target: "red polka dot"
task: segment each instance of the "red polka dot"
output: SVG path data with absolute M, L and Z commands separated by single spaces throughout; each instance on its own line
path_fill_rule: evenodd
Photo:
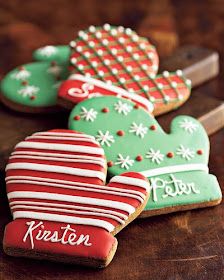
M 103 114 L 104 113 L 108 113 L 109 112 L 109 108 L 106 107 L 102 109 Z
M 134 107 L 135 109 L 139 109 L 139 105 L 137 104 L 135 104 Z
M 78 115 L 77 114 L 74 118 L 74 120 L 78 121 L 79 119 L 80 121 L 80 116 Z
M 202 150 L 198 150 L 197 153 L 198 155 L 202 155 L 203 153 L 203 151 Z
M 120 136 L 124 136 L 125 132 L 124 134 L 124 131 L 120 130 L 118 132 L 117 130 L 117 135 Z
M 31 101 L 32 100 L 36 99 L 36 96 L 30 96 Z
M 51 66 L 56 66 L 57 65 L 56 61 L 51 61 Z
M 144 158 L 140 155 L 139 154 L 136 158 L 137 161 L 142 161 L 143 159 Z
M 27 81 L 22 81 L 21 84 L 25 86 L 29 84 L 28 83 Z
M 174 153 L 172 152 L 168 152 L 167 155 L 168 158 L 173 158 L 174 157 Z
M 111 161 L 107 162 L 107 166 L 110 167 L 114 166 L 113 165 L 113 163 L 114 162 Z
M 155 125 L 151 125 L 150 128 L 150 130 L 156 130 L 156 126 Z

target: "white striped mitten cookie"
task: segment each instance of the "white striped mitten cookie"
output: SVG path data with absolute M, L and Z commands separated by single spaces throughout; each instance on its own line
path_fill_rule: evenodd
M 117 241 L 114 235 L 140 214 L 147 202 L 149 194 L 149 182 L 143 175 L 133 172 L 125 173 L 120 176 L 116 176 L 111 179 L 108 185 L 105 185 L 106 171 L 106 161 L 103 150 L 92 136 L 68 130 L 53 130 L 45 132 L 39 132 L 34 134 L 18 144 L 10 157 L 6 170 L 6 181 L 9 204 L 14 220 L 6 226 L 4 238 L 4 249 L 7 254 L 14 256 L 24 256 L 80 264 L 97 267 L 104 267 L 110 263 L 116 251 Z

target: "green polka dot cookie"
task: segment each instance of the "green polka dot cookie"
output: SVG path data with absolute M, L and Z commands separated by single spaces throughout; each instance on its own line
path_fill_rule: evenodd
M 55 61 L 58 63 L 66 63 L 69 61 L 70 51 L 70 47 L 66 45 L 52 46 L 54 45 L 47 45 L 49 46 L 45 46 L 38 49 L 33 52 L 33 56 L 34 60 L 41 61 L 49 61 L 47 62 Z
M 38 113 L 47 112 L 56 110 L 57 98 L 57 91 L 61 81 L 67 77 L 67 64 L 59 64 L 55 62 L 35 62 L 18 67 L 7 74 L 4 78 L 1 83 L 1 99 L 4 104 L 13 109 L 19 111 L 23 112 Z
M 148 203 L 142 216 L 149 216 L 182 210 L 217 205 L 221 200 L 222 194 L 217 180 L 215 176 L 210 174 L 208 170 L 209 146 L 209 142 L 207 134 L 201 124 L 194 118 L 187 116 L 178 116 L 172 121 L 170 134 L 165 133 L 156 120 L 137 104 L 125 99 L 112 96 L 90 98 L 80 103 L 72 110 L 69 119 L 69 128 L 75 130 L 93 135 L 97 141 L 101 144 L 105 151 L 108 164 L 108 173 L 110 177 L 120 174 L 126 170 L 139 172 L 149 178 L 151 185 L 151 195 Z

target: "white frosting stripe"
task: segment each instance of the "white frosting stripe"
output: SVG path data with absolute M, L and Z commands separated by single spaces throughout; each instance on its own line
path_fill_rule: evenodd
M 24 206 L 14 205 L 16 206 L 11 206 L 11 208 L 15 214 L 15 212 L 19 211 L 15 209 L 19 209 L 23 211 L 27 209 L 33 211 L 31 210 L 45 211 L 57 212 L 64 213 L 72 214 L 76 215 L 93 216 L 103 217 L 107 218 L 112 219 L 120 223 L 120 224 L 124 224 L 124 221 L 121 219 L 113 215 L 109 214 L 101 213 L 86 211 L 80 211 L 64 209 L 60 208 L 56 208 L 40 206 L 32 206 L 22 205 Z
M 53 140 L 57 140 L 64 141 L 62 140 L 73 142 L 87 142 L 97 144 L 97 143 L 94 139 L 90 138 L 78 137 L 73 137 L 75 138 L 69 137 L 71 138 L 60 136 L 53 136 L 37 135 L 35 136 L 30 136 L 25 139 L 28 140 L 34 140 L 38 139 Z
M 67 139 L 72 139 L 74 137 L 85 138 L 90 139 L 94 139 L 92 140 L 96 139 L 94 137 L 89 135 L 76 133 L 75 132 L 73 133 L 61 132 L 57 131 L 59 132 L 47 131 L 49 132 L 38 132 L 31 135 L 34 136 L 55 136 L 62 137 L 60 136 L 67 137 L 69 138 Z
M 99 208 L 95 207 L 79 206 L 69 204 L 65 204 L 45 202 L 29 201 L 25 201 L 18 200 L 20 201 L 13 201 L 9 202 L 10 207 L 13 206 L 18 206 L 22 207 L 26 205 L 39 206 L 53 207 L 57 207 L 61 209 L 71 209 L 89 211 L 99 213 L 111 214 L 112 215 L 117 216 L 125 220 L 129 219 L 128 218 L 128 216 L 124 214 L 117 211 Z
M 84 153 L 100 155 L 104 155 L 104 152 L 102 148 L 93 147 L 89 146 L 78 145 L 64 144 L 59 144 L 53 143 L 55 144 L 50 143 L 36 142 L 33 142 L 23 141 L 16 145 L 16 148 L 25 148 L 36 149 L 53 150 L 64 151 L 73 152 Z
M 87 159 L 69 159 L 53 157 L 38 156 L 20 155 L 14 155 L 9 158 L 10 159 L 24 159 L 41 160 L 45 160 L 50 161 L 48 160 L 55 161 L 65 162 L 76 163 L 81 163 L 94 164 L 99 165 L 103 167 L 106 165 L 100 161 Z
M 104 82 L 101 81 L 93 78 L 87 77 L 83 75 L 78 74 L 74 74 L 70 76 L 69 79 L 73 80 L 77 80 L 82 82 L 86 82 L 97 86 L 107 90 L 109 90 L 115 93 L 124 97 L 126 97 L 141 104 L 145 107 L 146 107 L 149 112 L 152 112 L 154 108 L 153 109 L 153 104 L 147 99 L 142 96 L 135 94 L 130 93 L 122 88 L 113 85 L 109 85 Z
M 183 172 L 200 171 L 204 171 L 208 173 L 208 166 L 204 164 L 187 164 L 183 165 L 178 165 L 174 166 L 164 167 L 153 169 L 147 170 L 140 172 L 140 173 L 146 177 L 152 177 L 161 175 L 165 174 Z
M 43 220 L 51 221 L 60 222 L 71 224 L 77 224 L 94 226 L 103 228 L 111 233 L 114 229 L 114 225 L 106 221 L 98 219 L 86 218 L 82 218 L 70 216 L 54 214 L 50 214 L 40 212 L 24 211 L 17 211 L 13 213 L 13 217 L 14 219 L 21 218 L 25 218 Z
M 144 189 L 148 192 L 149 192 L 149 183 L 142 179 L 135 178 L 131 177 L 121 176 L 114 176 L 110 181 L 110 182 L 115 183 L 117 183 L 131 185 L 143 188 Z
M 8 184 L 28 184 L 42 186 L 46 186 L 62 188 L 75 190 L 82 191 L 93 192 L 119 196 L 127 197 L 139 200 L 142 204 L 145 198 L 144 194 L 140 193 L 141 192 L 134 191 L 122 192 L 122 190 L 126 191 L 125 189 L 113 188 L 111 188 L 100 186 L 95 185 L 94 188 L 92 187 L 89 188 L 85 186 L 82 187 L 73 185 L 73 186 L 66 185 L 64 184 L 60 184 L 45 182 L 36 181 L 28 180 L 11 180 L 13 181 L 8 181 Z
M 30 163 L 22 162 L 24 163 L 9 163 L 6 168 L 6 171 L 19 169 L 37 171 L 46 172 L 50 172 L 66 174 L 87 177 L 88 177 L 98 178 L 105 182 L 106 176 L 103 172 L 85 169 L 75 168 L 63 166 L 53 165 L 42 164 Z
M 130 214 L 134 213 L 136 209 L 132 206 L 126 203 L 122 202 L 103 199 L 92 198 L 90 197 L 85 197 L 66 195 L 58 194 L 54 193 L 38 192 L 18 191 L 15 191 L 13 192 L 9 192 L 8 195 L 8 200 L 13 199 L 20 198 L 24 199 L 25 198 L 42 199 L 62 201 L 74 203 L 78 203 L 90 205 L 94 205 L 111 208 L 122 210 Z

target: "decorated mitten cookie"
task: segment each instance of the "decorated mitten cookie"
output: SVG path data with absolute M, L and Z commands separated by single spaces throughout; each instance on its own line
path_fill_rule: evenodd
M 142 174 L 133 172 L 127 172 L 112 178 L 107 186 L 105 183 L 107 166 L 104 151 L 92 136 L 69 130 L 51 130 L 51 131 L 35 133 L 17 145 L 9 160 L 6 170 L 6 180 L 8 199 L 14 221 L 6 226 L 3 243 L 5 252 L 13 256 L 25 256 L 34 258 L 54 260 L 64 262 L 80 264 L 97 267 L 103 267 L 109 264 L 115 253 L 117 245 L 117 239 L 113 236 L 140 214 L 147 202 L 149 194 L 149 182 Z
M 59 102 L 63 105 L 69 108 L 81 100 L 98 95 L 118 95 L 127 97 L 128 93 L 134 94 L 139 97 L 142 97 L 155 104 L 154 115 L 158 115 L 178 107 L 190 96 L 190 82 L 184 78 L 180 70 L 175 73 L 170 73 L 166 71 L 161 75 L 156 76 L 158 69 L 158 56 L 154 46 L 145 38 L 139 36 L 129 28 L 119 27 L 113 27 L 106 23 L 103 27 L 98 27 L 90 26 L 88 30 L 79 32 L 77 39 L 71 42 L 71 54 L 70 58 L 71 68 L 71 72 L 78 75 L 73 75 L 66 81 L 62 85 L 59 90 Z
M 95 137 L 104 149 L 106 155 L 108 167 L 108 173 L 110 177 L 118 175 L 125 171 L 132 171 L 139 172 L 150 179 L 151 187 L 151 195 L 144 212 L 143 211 L 142 216 L 148 216 L 182 210 L 215 205 L 219 203 L 221 199 L 221 193 L 219 185 L 215 176 L 208 173 L 209 142 L 207 134 L 201 124 L 194 118 L 187 116 L 179 116 L 174 119 L 171 125 L 171 130 L 170 134 L 165 133 L 156 120 L 143 109 L 134 103 L 128 100 L 111 96 L 107 97 L 98 97 L 86 100 L 77 105 L 70 114 L 69 123 L 69 128 L 87 133 Z
M 55 62 L 35 62 L 18 67 L 7 74 L 4 78 L 1 83 L 1 99 L 4 104 L 13 109 L 18 111 L 36 113 L 48 112 L 57 109 L 57 91 L 61 81 L 67 78 L 67 64 L 59 64 Z
M 66 45 L 52 46 L 54 45 L 48 45 L 38 49 L 33 52 L 33 58 L 38 61 L 49 61 L 47 62 L 55 61 L 58 63 L 66 63 L 69 61 L 70 51 L 70 47 Z

